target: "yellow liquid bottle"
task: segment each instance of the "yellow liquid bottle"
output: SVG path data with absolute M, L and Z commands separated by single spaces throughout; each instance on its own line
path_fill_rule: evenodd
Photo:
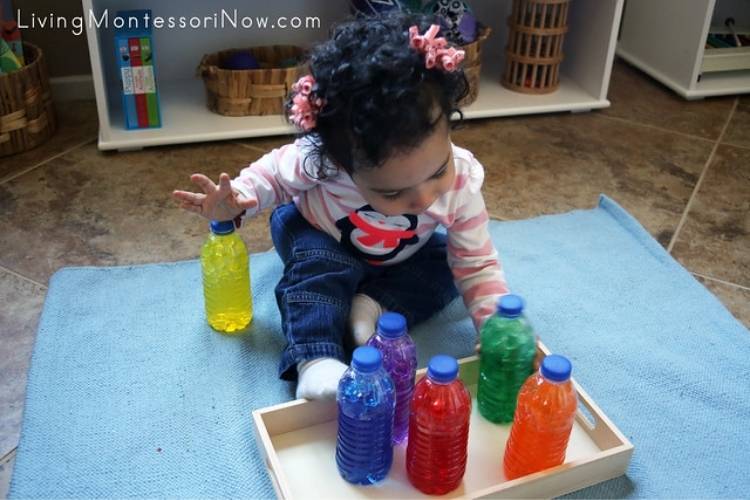
M 201 259 L 206 317 L 210 326 L 218 331 L 226 333 L 238 333 L 248 326 L 252 318 L 252 304 L 247 249 L 242 239 L 235 231 L 233 221 L 211 221 L 211 233 L 202 248 Z

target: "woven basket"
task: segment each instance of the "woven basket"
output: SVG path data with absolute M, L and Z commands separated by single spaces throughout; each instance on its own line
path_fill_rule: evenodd
M 475 101 L 478 95 L 480 82 L 481 64 L 481 50 L 483 42 L 488 38 L 492 30 L 486 26 L 480 26 L 475 41 L 460 47 L 465 53 L 463 65 L 464 72 L 469 84 L 469 93 L 459 102 L 459 106 L 467 106 Z
M 570 0 L 514 0 L 512 13 L 508 20 L 509 30 L 505 69 L 502 82 L 505 87 L 518 92 L 533 94 L 545 94 L 555 91 L 559 85 L 559 68 L 563 58 L 562 48 L 565 34 L 568 30 L 567 20 Z
M 42 51 L 32 43 L 24 42 L 24 57 L 27 62 L 21 69 L 7 74 L 0 74 L 0 156 L 5 156 L 29 150 L 41 144 L 51 137 L 56 129 L 56 119 L 50 91 L 48 72 Z
M 242 49 L 231 49 L 205 55 L 197 69 L 205 84 L 209 109 L 219 114 L 229 116 L 284 114 L 284 101 L 292 86 L 307 70 L 306 63 L 281 69 L 279 62 L 290 59 L 301 60 L 305 53 L 300 47 L 275 45 Z M 243 70 L 229 70 L 220 68 L 227 55 L 241 51 L 250 52 L 260 64 L 261 69 Z

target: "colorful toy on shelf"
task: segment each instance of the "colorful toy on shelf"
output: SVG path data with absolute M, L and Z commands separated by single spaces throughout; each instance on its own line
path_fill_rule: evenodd
M 227 55 L 223 60 L 220 67 L 227 70 L 249 70 L 260 69 L 261 67 L 257 59 L 248 51 L 236 51 L 238 52 L 233 52 Z
M 433 0 L 423 8 L 424 13 L 432 14 L 442 19 L 448 30 L 441 30 L 441 34 L 445 36 L 450 42 L 461 45 L 473 42 L 477 37 L 478 25 L 477 20 L 470 6 L 465 2 L 461 0 Z
M 8 62 L 13 60 L 8 56 L 4 56 L 8 60 L 4 61 L 3 68 L 0 73 L 13 71 L 24 65 L 25 61 L 21 37 L 21 33 L 13 14 L 13 6 L 10 0 L 0 0 L 0 40 L 4 41 L 7 45 L 7 49 L 4 47 L 0 49 L 4 54 L 8 49 L 14 57 L 15 55 L 15 62 Z M 17 61 L 18 67 L 13 68 Z
M 147 15 L 151 19 L 151 10 L 118 11 L 117 16 L 125 19 L 124 27 L 115 31 L 115 46 L 120 72 L 123 96 L 123 113 L 125 120 L 125 128 L 130 129 L 155 128 L 161 126 L 161 117 L 154 61 L 154 55 L 151 28 L 145 21 Z
M 16 22 L 12 20 L 8 21 L 2 20 L 0 23 L 0 38 L 6 42 L 16 57 L 22 65 L 26 64 L 21 37 L 21 33 Z
M 377 16 L 395 10 L 411 11 L 414 12 L 419 11 L 421 4 L 421 0 L 350 0 L 350 9 L 352 13 L 358 16 Z
M 0 39 L 0 74 L 5 73 L 10 73 L 19 69 L 23 66 L 12 51 L 9 45 L 2 39 Z

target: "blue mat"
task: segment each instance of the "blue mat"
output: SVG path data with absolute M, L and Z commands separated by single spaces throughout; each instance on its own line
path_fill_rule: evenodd
M 256 315 L 251 334 L 241 339 L 216 335 L 204 323 L 199 265 L 196 261 L 131 267 L 61 269 L 51 280 L 31 364 L 23 425 L 10 492 L 10 497 L 272 497 L 273 492 L 254 440 L 250 410 L 291 399 L 294 387 L 276 378 L 278 355 L 283 346 L 272 290 L 282 270 L 275 253 L 252 255 L 251 265 Z M 746 497 L 750 484 L 748 435 L 750 423 L 750 334 L 723 305 L 665 252 L 629 214 L 604 196 L 598 208 L 516 222 L 492 222 L 492 235 L 502 255 L 512 289 L 528 298 L 528 314 L 547 346 L 572 358 L 575 377 L 636 446 L 628 475 L 573 494 L 577 497 Z M 473 334 L 463 306 L 457 302 L 414 332 L 422 363 L 438 351 L 464 357 L 472 352 Z

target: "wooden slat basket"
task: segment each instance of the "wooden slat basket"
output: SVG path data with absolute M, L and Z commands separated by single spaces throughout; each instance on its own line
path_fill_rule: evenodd
M 28 42 L 23 42 L 26 64 L 21 68 L 8 74 L 0 74 L 0 157 L 19 153 L 33 148 L 43 143 L 53 135 L 56 129 L 56 119 L 51 96 L 48 72 L 43 53 L 38 47 Z
M 307 64 L 301 62 L 305 55 L 302 47 L 275 45 L 238 49 L 231 49 L 209 54 L 204 56 L 197 70 L 205 83 L 208 108 L 219 114 L 229 116 L 267 115 L 284 113 L 284 101 L 293 84 L 307 72 Z M 223 63 L 227 57 L 236 52 L 250 52 L 259 63 L 261 69 L 237 70 L 222 69 Z M 281 67 L 281 62 L 290 60 L 298 61 L 295 66 Z
M 478 95 L 479 90 L 481 67 L 481 50 L 483 42 L 490 36 L 492 29 L 486 26 L 481 26 L 478 30 L 477 38 L 472 42 L 460 47 L 465 53 L 463 64 L 464 73 L 469 83 L 469 93 L 459 102 L 459 106 L 467 106 L 475 101 Z
M 565 34 L 568 30 L 568 13 L 570 0 L 514 0 L 511 15 L 508 19 L 509 31 L 505 68 L 502 83 L 505 87 L 518 92 L 533 94 L 544 94 L 554 92 L 559 86 L 559 70 L 563 57 L 563 43 Z

